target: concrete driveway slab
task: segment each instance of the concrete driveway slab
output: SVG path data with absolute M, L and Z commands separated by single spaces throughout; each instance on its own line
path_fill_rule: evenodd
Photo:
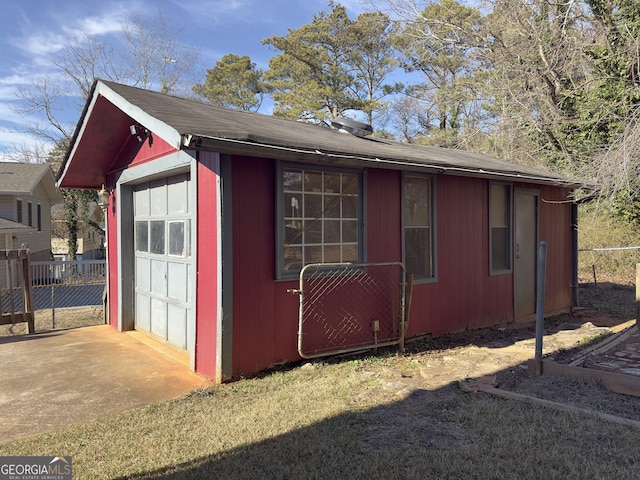
M 119 412 L 178 397 L 211 384 L 209 380 L 190 371 L 188 366 L 157 349 L 150 348 L 148 341 L 142 342 L 134 335 L 119 332 L 107 325 L 65 330 L 56 330 L 27 335 L 0 338 L 0 444 Z

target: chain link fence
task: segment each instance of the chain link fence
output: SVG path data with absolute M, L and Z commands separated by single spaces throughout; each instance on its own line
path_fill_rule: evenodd
M 101 324 L 105 323 L 104 302 L 104 295 L 106 279 L 106 260 L 81 260 L 72 261 L 31 262 L 36 330 L 68 328 Z
M 347 264 L 313 264 L 305 266 L 300 273 L 300 289 L 292 292 L 300 295 L 300 304 L 298 338 L 298 351 L 303 358 L 311 358 L 390 345 L 401 345 L 404 340 L 405 273 L 403 263 L 389 263 Z

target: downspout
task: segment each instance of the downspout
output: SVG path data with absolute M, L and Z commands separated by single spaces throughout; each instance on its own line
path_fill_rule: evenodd
M 578 268 L 578 205 L 576 201 L 571 204 L 571 222 L 572 228 L 571 232 L 572 250 L 572 283 L 571 287 L 572 291 L 571 307 L 574 308 L 579 306 L 579 297 Z

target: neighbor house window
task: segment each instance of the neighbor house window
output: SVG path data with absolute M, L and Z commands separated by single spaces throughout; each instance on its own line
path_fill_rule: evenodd
M 433 206 L 433 181 L 432 177 L 407 175 L 404 177 L 403 198 L 404 251 L 404 259 L 406 272 L 414 275 L 416 279 L 426 279 L 435 277 L 434 258 Z
M 16 206 L 17 210 L 17 214 L 16 219 L 17 223 L 22 223 L 23 221 L 23 209 L 22 200 L 18 199 L 17 202 Z
M 343 170 L 329 170 L 314 168 L 281 166 L 279 188 L 279 228 L 281 239 L 278 246 L 279 274 L 283 276 L 292 276 L 298 273 L 303 266 L 312 263 L 330 263 L 357 262 L 361 259 L 362 247 L 361 214 L 362 210 L 361 173 Z
M 30 227 L 33 226 L 32 204 L 31 202 L 30 202 L 28 202 L 28 207 L 27 211 L 28 219 L 28 224 Z
M 40 231 L 42 230 L 42 207 L 39 203 L 37 206 L 37 230 Z
M 501 273 L 511 271 L 511 232 L 512 216 L 511 201 L 512 197 L 511 192 L 511 185 L 492 183 L 490 186 L 489 198 L 490 244 L 490 257 L 491 273 Z

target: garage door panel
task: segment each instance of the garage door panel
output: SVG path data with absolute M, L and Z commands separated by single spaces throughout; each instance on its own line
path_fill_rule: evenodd
M 191 211 L 189 174 L 180 174 L 168 178 L 149 181 L 134 188 L 135 266 L 135 328 L 150 332 L 155 336 L 182 350 L 187 350 L 195 344 L 195 321 L 191 304 L 193 300 L 193 291 L 191 275 L 193 271 L 191 252 L 191 226 L 193 221 Z
M 167 304 L 163 301 L 155 298 L 151 298 L 151 332 L 160 336 L 165 339 L 167 338 Z
M 149 207 L 149 189 L 145 188 L 141 190 L 137 189 L 134 192 L 134 215 L 141 215 L 148 216 L 150 212 Z
M 153 259 L 151 262 L 151 291 L 156 294 L 162 296 L 167 296 L 167 265 L 166 261 L 162 260 Z
M 183 349 L 187 349 L 187 312 L 185 308 L 171 304 L 168 304 L 168 333 L 167 338 L 169 342 Z
M 148 258 L 140 257 L 136 257 L 136 267 L 135 271 L 136 279 L 136 287 L 147 291 L 151 291 L 151 285 L 150 278 L 151 280 L 150 267 L 150 261 Z
M 188 272 L 187 265 L 179 263 L 169 262 L 168 265 L 168 297 L 179 300 L 179 301 L 186 302 L 188 298 Z
M 135 300 L 136 318 L 135 316 L 136 323 L 136 327 L 147 331 L 151 331 L 151 319 L 150 302 L 150 298 L 146 295 L 137 293 Z
M 150 182 L 149 195 L 150 193 L 150 215 L 155 216 L 167 215 L 167 192 L 165 180 Z
M 167 185 L 168 197 L 170 201 L 168 203 L 168 212 L 170 215 L 187 213 L 189 211 L 188 206 L 188 184 L 185 180 L 185 176 L 181 176 L 169 180 Z

